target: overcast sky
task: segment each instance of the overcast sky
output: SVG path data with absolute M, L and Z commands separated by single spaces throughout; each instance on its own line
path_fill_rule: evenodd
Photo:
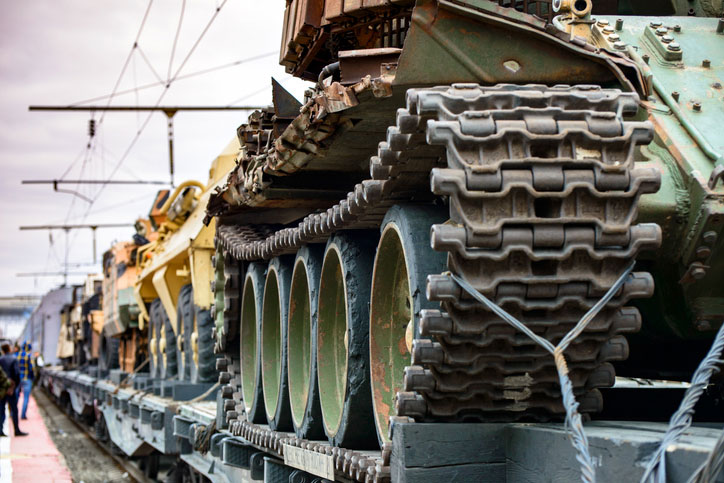
M 146 119 L 147 113 L 108 113 L 98 127 L 93 149 L 87 150 L 89 112 L 28 112 L 28 105 L 65 105 L 111 93 L 131 49 L 149 0 L 34 0 L 30 1 L 0 0 L 0 164 L 2 171 L 0 178 L 0 295 L 41 294 L 63 282 L 61 277 L 17 277 L 18 272 L 62 272 L 65 255 L 72 265 L 92 262 L 91 231 L 87 229 L 68 232 L 59 231 L 19 231 L 19 225 L 130 222 L 147 213 L 158 186 L 108 186 L 98 195 L 99 186 L 60 185 L 97 200 L 92 204 L 70 194 L 54 193 L 51 185 L 20 185 L 23 179 L 58 179 L 67 171 L 66 179 L 107 179 Z M 180 79 L 170 86 L 161 105 L 265 105 L 271 102 L 270 76 L 274 76 L 297 97 L 301 97 L 305 84 L 285 73 L 278 60 L 284 1 L 228 0 L 181 71 L 181 76 L 219 65 L 270 53 L 264 58 L 189 79 Z M 231 111 L 204 113 L 178 113 L 175 118 L 176 183 L 188 179 L 207 180 L 209 164 L 235 134 L 235 128 L 246 119 L 246 112 Z M 167 79 L 169 60 L 182 6 L 182 0 L 153 0 L 145 27 L 118 90 L 125 90 Z M 168 158 L 165 115 L 155 112 L 113 179 L 168 180 Z M 188 0 L 171 69 L 173 75 L 223 0 Z M 115 97 L 113 105 L 154 105 L 164 88 L 157 87 Z M 132 228 L 97 230 L 98 256 L 115 241 L 131 238 Z M 72 273 L 94 271 L 93 266 L 71 266 Z M 83 277 L 70 277 L 70 283 L 82 281 Z M 106 105 L 104 99 L 93 104 Z

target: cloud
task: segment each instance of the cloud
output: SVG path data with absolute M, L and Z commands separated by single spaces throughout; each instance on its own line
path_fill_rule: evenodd
M 83 221 L 88 204 L 67 194 L 54 193 L 50 185 L 22 186 L 21 179 L 56 179 L 78 158 L 67 178 L 105 179 L 123 155 L 147 113 L 108 113 L 98 131 L 95 150 L 87 155 L 82 151 L 87 142 L 88 112 L 30 113 L 26 107 L 32 104 L 65 104 L 110 93 L 131 47 L 146 6 L 147 1 L 91 2 L 84 0 L 35 0 L 31 2 L 4 2 L 0 25 L 0 203 L 0 294 L 42 293 L 57 285 L 62 278 L 17 278 L 16 272 L 59 271 L 66 256 L 70 262 L 89 262 L 93 255 L 90 229 L 69 233 L 67 248 L 63 231 L 53 232 L 53 248 L 49 248 L 49 233 L 41 231 L 18 231 L 20 225 Z M 252 9 L 247 1 L 229 0 L 182 71 L 188 73 L 279 49 L 284 2 L 257 2 Z M 188 80 L 180 80 L 168 91 L 163 104 L 196 105 L 202 104 L 225 105 L 269 84 L 271 75 L 284 80 L 284 85 L 301 98 L 305 84 L 286 75 L 276 55 Z M 175 119 L 175 154 L 177 181 L 207 178 L 209 164 L 235 133 L 236 127 L 246 119 L 243 112 L 216 112 L 203 114 L 179 113 Z M 155 113 L 117 174 L 115 179 L 169 179 L 165 115 Z M 161 77 L 168 73 L 168 60 L 179 17 L 180 3 L 174 0 L 155 0 L 138 45 Z M 147 212 L 157 187 L 141 186 L 108 186 L 91 209 L 86 222 L 131 221 Z M 172 71 L 181 63 L 221 0 L 186 3 L 186 10 Z M 156 81 L 156 76 L 136 53 L 120 85 L 120 90 Z M 159 87 L 119 97 L 113 104 L 155 103 L 163 88 Z M 131 229 L 97 230 L 98 252 L 109 248 L 113 241 L 130 238 Z M 243 102 L 265 104 L 271 102 L 270 88 Z M 93 197 L 98 188 L 91 186 L 63 186 Z

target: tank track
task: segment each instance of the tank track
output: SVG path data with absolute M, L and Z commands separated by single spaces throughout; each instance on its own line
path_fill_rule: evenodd
M 223 279 L 212 281 L 212 292 L 216 295 L 216 283 L 223 283 L 223 289 L 224 301 L 221 327 L 215 327 L 212 333 L 215 341 L 214 352 L 222 357 L 216 358 L 216 369 L 219 373 L 218 381 L 222 397 L 217 413 L 220 417 L 217 421 L 217 427 L 222 428 L 228 427 L 229 422 L 237 419 L 239 415 L 244 413 L 241 393 L 240 364 L 238 349 L 238 332 L 234 331 L 240 316 L 240 305 L 239 296 L 241 284 L 240 279 L 241 268 L 239 262 L 230 255 L 217 243 L 215 257 L 223 257 Z M 216 303 L 211 308 L 212 319 L 216 321 Z M 216 258 L 214 258 L 212 264 L 216 267 Z M 237 342 L 237 348 L 232 345 Z
M 298 438 L 292 433 L 279 432 L 270 430 L 267 426 L 256 425 L 245 420 L 238 420 L 231 423 L 229 429 L 233 435 L 242 437 L 252 445 L 273 453 L 283 460 L 285 445 L 290 445 L 333 457 L 334 467 L 337 472 L 353 480 L 368 483 L 389 483 L 391 479 L 390 459 L 391 453 L 391 447 L 385 448 L 382 452 L 376 451 L 358 451 L 335 447 L 316 441 L 310 441 Z
M 450 221 L 432 227 L 432 248 L 448 252 L 448 268 L 544 338 L 557 344 L 632 263 L 639 250 L 657 248 L 662 238 L 658 225 L 634 225 L 640 194 L 658 191 L 661 176 L 655 169 L 634 167 L 635 146 L 653 140 L 650 123 L 623 121 L 623 114 L 636 114 L 637 96 L 593 87 L 535 87 L 456 85 L 449 88 L 408 91 L 407 111 L 398 112 L 399 131 L 413 135 L 425 124 L 429 144 L 446 146 L 448 167 L 432 169 L 431 182 L 433 193 L 449 198 Z M 420 322 L 420 335 L 432 338 L 413 341 L 412 366 L 405 369 L 404 392 L 398 394 L 397 414 L 421 420 L 479 420 L 545 417 L 564 412 L 555 363 L 548 353 L 480 304 L 467 297 L 451 278 L 443 274 L 428 276 L 427 298 L 441 302 L 442 311 L 425 311 Z M 607 307 L 565 352 L 581 413 L 602 410 L 602 397 L 597 388 L 613 386 L 615 373 L 611 363 L 628 357 L 628 345 L 623 334 L 638 331 L 641 321 L 637 309 L 623 306 L 632 298 L 649 297 L 653 292 L 653 278 L 647 273 L 634 273 Z
M 658 191 L 661 175 L 653 169 L 634 167 L 635 146 L 650 142 L 654 133 L 649 123 L 623 121 L 623 115 L 636 113 L 638 101 L 636 94 L 585 86 L 500 85 L 495 87 L 457 84 L 450 87 L 408 90 L 407 109 L 398 110 L 397 125 L 388 128 L 387 137 L 370 161 L 371 178 L 357 185 L 347 198 L 322 213 L 310 214 L 294 228 L 218 225 L 218 244 L 239 260 L 259 260 L 294 252 L 305 243 L 324 242 L 335 230 L 377 228 L 389 207 L 397 203 L 443 197 L 449 201 L 450 222 L 432 227 L 432 248 L 448 252 L 448 269 L 470 281 L 478 290 L 556 344 L 634 260 L 639 250 L 657 247 L 662 236 L 657 225 L 634 225 L 640 194 Z M 464 294 L 449 276 L 442 274 L 429 276 L 428 298 L 442 302 L 441 311 L 426 311 L 420 323 L 421 338 L 414 342 L 411 366 L 405 370 L 404 391 L 398 394 L 397 415 L 421 421 L 544 419 L 564 412 L 554 362 L 548 354 Z M 610 362 L 627 358 L 628 346 L 623 334 L 638 331 L 641 321 L 637 309 L 624 306 L 629 299 L 651 296 L 654 282 L 648 273 L 634 273 L 620 292 L 567 351 L 571 376 L 582 413 L 601 410 L 601 395 L 596 388 L 612 386 L 615 374 Z

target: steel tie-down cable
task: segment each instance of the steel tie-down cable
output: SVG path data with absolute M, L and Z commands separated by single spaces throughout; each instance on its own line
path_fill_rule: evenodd
M 537 335 L 524 324 L 482 294 L 464 279 L 454 273 L 448 272 L 449 276 L 464 290 L 474 298 L 515 328 L 522 332 L 553 355 L 560 382 L 563 402 L 566 412 L 566 427 L 571 433 L 573 445 L 577 453 L 576 458 L 581 466 L 581 478 L 584 483 L 595 483 L 595 473 L 594 464 L 591 457 L 587 438 L 583 426 L 572 384 L 568 374 L 568 368 L 563 353 L 574 339 L 579 336 L 596 316 L 623 286 L 634 267 L 634 261 L 620 276 L 602 298 L 597 301 L 579 321 L 573 329 L 565 335 L 558 345 L 554 346 L 550 341 Z
M 717 442 L 705 462 L 699 467 L 688 481 L 687 483 L 707 483 L 716 481 L 716 480 L 724 465 L 724 431 L 723 429 L 717 441 Z
M 706 356 L 701 362 L 692 376 L 691 384 L 687 389 L 678 409 L 671 418 L 666 432 L 657 450 L 648 464 L 645 472 L 641 480 L 642 483 L 654 482 L 659 483 L 666 483 L 666 467 L 664 459 L 667 448 L 676 442 L 691 425 L 695 406 L 708 385 L 711 376 L 719 370 L 718 366 L 722 363 L 721 356 L 724 349 L 724 323 L 720 328 L 710 349 Z M 710 458 L 716 458 L 717 446 L 720 453 L 719 458 L 722 458 L 720 443 L 716 444 Z M 693 477 L 702 469 L 700 467 Z

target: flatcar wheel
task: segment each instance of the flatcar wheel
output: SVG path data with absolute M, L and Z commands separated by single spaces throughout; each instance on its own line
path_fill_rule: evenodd
M 288 322 L 288 369 L 291 412 L 296 435 L 300 438 L 318 440 L 324 437 L 317 379 L 317 330 L 318 294 L 323 252 L 323 245 L 309 245 L 300 249 L 295 260 L 291 283 Z
M 268 267 L 264 290 L 262 309 L 261 348 L 262 370 L 262 383 L 266 413 L 270 428 L 277 431 L 288 431 L 292 429 L 292 425 L 289 401 L 287 370 L 287 321 L 293 258 L 288 257 L 278 257 L 271 260 Z
M 366 449 L 376 447 L 369 379 L 369 301 L 373 258 L 376 235 L 358 232 L 337 234 L 330 238 L 326 247 L 320 280 L 317 344 L 318 348 L 317 358 L 321 408 L 325 431 L 331 444 L 348 448 Z
M 259 346 L 261 339 L 261 323 L 263 292 L 265 281 L 266 266 L 259 263 L 251 263 L 247 271 L 242 292 L 240 329 L 240 346 L 242 393 L 248 420 L 254 423 L 265 423 L 266 419 L 262 389 L 261 362 L 261 350 Z
M 371 384 L 376 427 L 380 445 L 389 441 L 389 418 L 395 415 L 395 399 L 397 392 L 403 390 L 403 376 L 405 367 L 410 366 L 412 339 L 420 337 L 418 328 L 421 309 L 439 308 L 439 303 L 430 303 L 425 296 L 426 278 L 428 274 L 436 274 L 444 270 L 446 259 L 445 255 L 431 249 L 429 239 L 430 227 L 447 219 L 446 210 L 433 206 L 408 206 L 393 206 L 387 213 L 381 227 L 381 236 L 375 258 L 372 282 L 370 310 L 370 360 Z

